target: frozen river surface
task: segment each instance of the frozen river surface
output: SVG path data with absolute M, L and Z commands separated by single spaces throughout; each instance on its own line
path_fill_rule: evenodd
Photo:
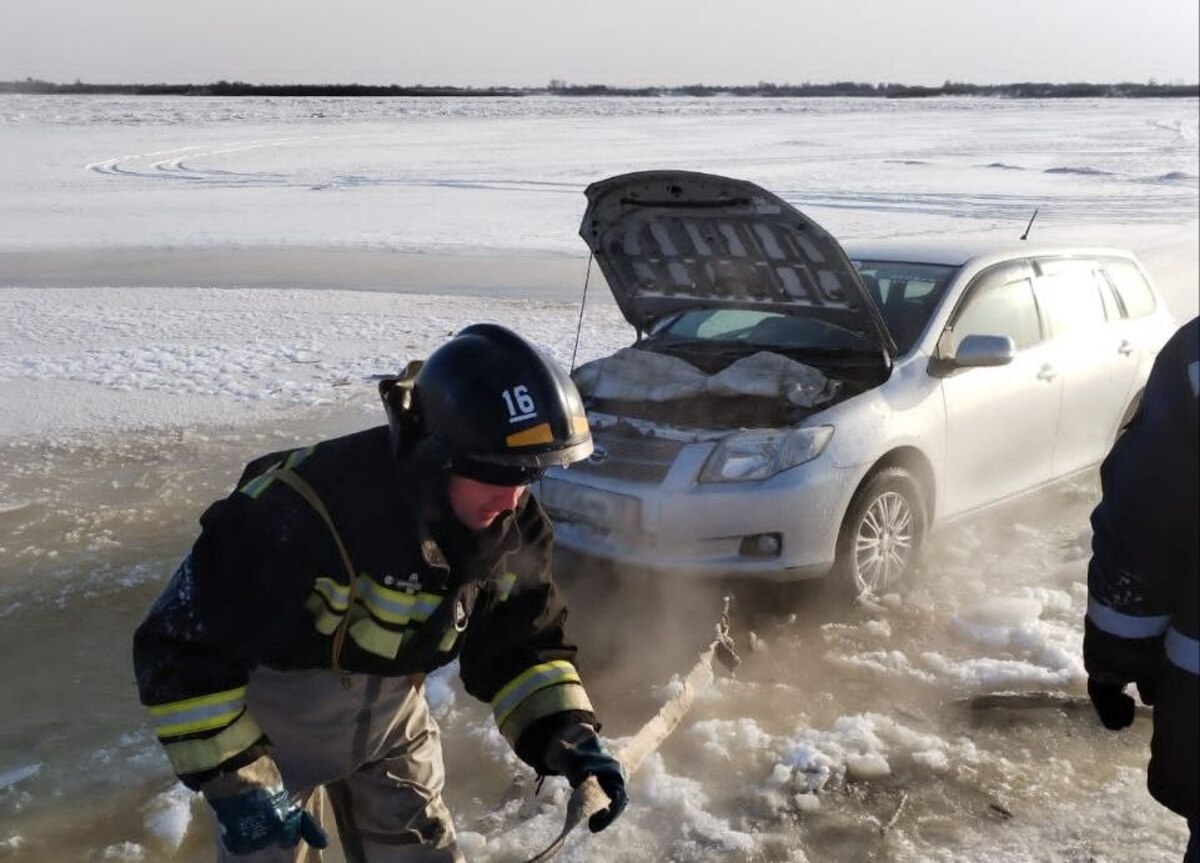
M 478 319 L 509 324 L 544 344 L 565 364 L 572 358 L 586 258 L 576 234 L 586 183 L 620 171 L 671 166 L 743 176 L 781 193 L 842 238 L 1019 233 L 1036 206 L 1040 239 L 1131 246 L 1146 260 L 1179 319 L 1195 314 L 1197 287 L 1197 101 L 1117 102 L 698 100 L 260 100 L 1 97 L 0 110 L 0 422 L 0 858 L 24 861 L 206 861 L 210 828 L 197 801 L 174 784 L 137 704 L 129 667 L 129 633 L 194 535 L 196 516 L 256 453 L 379 422 L 372 377 L 425 354 L 451 331 Z M 631 809 L 609 832 L 570 843 L 566 863 L 610 861 L 1172 861 L 1181 857 L 1185 828 L 1143 791 L 1149 721 L 1113 736 L 1082 709 L 1081 625 L 1094 478 L 1086 477 L 999 516 L 949 529 L 936 539 L 922 577 L 877 606 L 844 606 L 812 592 L 791 596 L 792 611 L 737 615 L 744 667 L 706 692 L 666 747 L 633 779 Z M 632 733 L 672 691 L 669 680 L 689 667 L 720 606 L 721 587 L 581 571 L 563 561 L 583 670 L 613 740 Z M 561 821 L 562 785 L 550 781 L 537 800 L 504 798 L 518 766 L 451 673 L 434 678 L 430 691 L 445 734 L 451 801 L 473 862 L 516 861 L 545 843 Z M 593 277 L 579 348 L 580 361 L 615 350 L 633 336 Z M 999 690 L 1066 695 L 1029 709 L 977 709 L 970 699 Z M 743 585 L 734 589 L 739 608 L 764 604 Z

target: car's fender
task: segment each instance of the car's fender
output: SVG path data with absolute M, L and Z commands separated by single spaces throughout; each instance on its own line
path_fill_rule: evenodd
M 909 456 L 896 461 L 892 456 L 898 453 L 910 453 L 927 467 L 930 497 L 934 499 L 940 496 L 946 445 L 945 405 L 939 380 L 927 373 L 928 359 L 924 354 L 915 354 L 898 363 L 888 381 L 807 418 L 804 425 L 833 425 L 834 432 L 824 456 L 834 468 L 846 470 L 859 484 L 879 463 L 903 463 Z M 850 488 L 846 496 L 847 502 L 854 489 Z

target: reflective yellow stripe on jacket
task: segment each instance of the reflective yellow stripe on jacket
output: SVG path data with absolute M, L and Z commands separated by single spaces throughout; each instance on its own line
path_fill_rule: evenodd
M 352 616 L 348 635 L 364 650 L 389 659 L 395 658 L 403 642 L 412 635 L 413 627 L 428 620 L 445 598 L 441 595 L 423 592 L 415 594 L 382 586 L 368 575 L 362 574 L 356 582 L 355 608 L 349 609 L 349 588 L 328 577 L 318 578 L 305 605 L 314 616 L 314 627 L 324 635 L 332 635 L 347 612 Z
M 148 707 L 151 723 L 176 772 L 182 775 L 210 770 L 252 745 L 262 736 L 261 730 L 251 717 L 245 713 L 245 686 L 234 689 Z
M 531 667 L 513 679 L 498 692 L 491 702 L 495 722 L 505 739 L 514 746 L 526 728 L 538 719 L 567 710 L 592 711 L 592 707 L 577 671 L 569 661 L 556 660 Z
M 285 461 L 274 463 L 269 469 L 245 484 L 238 491 L 256 500 L 275 480 L 274 471 L 281 469 L 290 469 L 297 466 L 309 457 L 313 451 L 313 447 L 307 447 L 291 452 Z
M 498 580 L 498 584 L 497 597 L 499 602 L 503 602 L 507 601 L 517 580 L 517 575 L 510 571 L 504 573 Z

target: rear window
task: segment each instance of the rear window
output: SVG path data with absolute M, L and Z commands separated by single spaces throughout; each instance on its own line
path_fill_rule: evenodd
M 1140 318 L 1152 314 L 1156 308 L 1156 302 L 1152 291 L 1145 277 L 1137 266 L 1130 261 L 1119 259 L 1110 259 L 1103 262 L 1104 269 L 1123 303 L 1128 318 Z

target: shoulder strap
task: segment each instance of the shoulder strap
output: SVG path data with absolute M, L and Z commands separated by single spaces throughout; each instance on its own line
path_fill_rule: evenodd
M 350 683 L 349 674 L 340 666 L 340 656 L 347 632 L 355 599 L 356 573 L 346 548 L 326 508 L 317 493 L 309 483 L 289 468 L 280 468 L 266 472 L 265 476 L 270 476 L 283 482 L 303 498 L 325 523 L 335 543 L 348 576 L 348 602 L 346 611 L 334 634 L 332 650 L 332 669 L 340 675 L 343 685 L 348 687 Z

